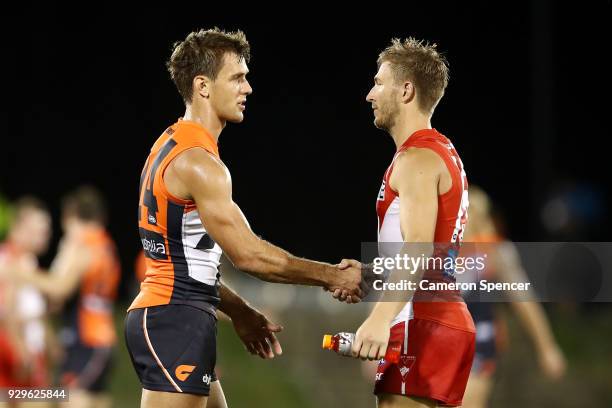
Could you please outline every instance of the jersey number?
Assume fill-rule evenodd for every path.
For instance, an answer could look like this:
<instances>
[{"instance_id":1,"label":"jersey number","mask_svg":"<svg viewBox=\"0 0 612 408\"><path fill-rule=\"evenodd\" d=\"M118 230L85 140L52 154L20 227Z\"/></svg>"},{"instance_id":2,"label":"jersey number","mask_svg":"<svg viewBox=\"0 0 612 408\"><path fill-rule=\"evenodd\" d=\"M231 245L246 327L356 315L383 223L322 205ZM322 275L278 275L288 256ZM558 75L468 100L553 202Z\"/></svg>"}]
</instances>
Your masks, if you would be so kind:
<instances>
[{"instance_id":1,"label":"jersey number","mask_svg":"<svg viewBox=\"0 0 612 408\"><path fill-rule=\"evenodd\" d=\"M158 168L161 163L175 146L177 144L173 139L169 139L164 145L151 166L148 178L148 182L143 195L142 203L147 209L147 220L149 225L157 225L157 219L158 205L156 196L153 193L154 182L156 173ZM143 187L145 171L142 172L141 179L141 192ZM140 219L141 209L139 206L139 221Z\"/></svg>"}]
</instances>

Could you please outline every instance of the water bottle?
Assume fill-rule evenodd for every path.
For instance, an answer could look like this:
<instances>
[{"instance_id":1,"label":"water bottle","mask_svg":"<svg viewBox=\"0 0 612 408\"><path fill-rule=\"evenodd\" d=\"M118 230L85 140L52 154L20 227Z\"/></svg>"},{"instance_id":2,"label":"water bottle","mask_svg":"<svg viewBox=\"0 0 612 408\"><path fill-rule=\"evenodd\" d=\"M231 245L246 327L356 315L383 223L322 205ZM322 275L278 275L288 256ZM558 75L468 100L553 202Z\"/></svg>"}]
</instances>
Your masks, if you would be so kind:
<instances>
[{"instance_id":1,"label":"water bottle","mask_svg":"<svg viewBox=\"0 0 612 408\"><path fill-rule=\"evenodd\" d=\"M351 356L351 350L355 337L355 333L341 332L334 335L326 334L323 338L322 348L334 351L341 355L347 356ZM398 364L402 346L401 342L390 341L387 347L387 350L384 359L391 363Z\"/></svg>"}]
</instances>

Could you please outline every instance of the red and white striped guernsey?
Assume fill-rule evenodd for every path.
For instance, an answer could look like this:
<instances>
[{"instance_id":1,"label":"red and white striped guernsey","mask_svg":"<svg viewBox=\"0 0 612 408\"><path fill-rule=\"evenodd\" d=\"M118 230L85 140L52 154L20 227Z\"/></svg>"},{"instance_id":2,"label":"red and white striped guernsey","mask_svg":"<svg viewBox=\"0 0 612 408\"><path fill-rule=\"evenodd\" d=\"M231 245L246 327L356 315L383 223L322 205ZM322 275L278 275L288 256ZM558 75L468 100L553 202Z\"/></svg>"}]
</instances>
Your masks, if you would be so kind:
<instances>
[{"instance_id":1,"label":"red and white striped guernsey","mask_svg":"<svg viewBox=\"0 0 612 408\"><path fill-rule=\"evenodd\" d=\"M459 248L467 220L468 198L468 183L461 159L449 139L434 129L425 129L414 132L397 151L390 166L385 173L377 201L378 229L378 243L403 242L403 238L400 225L400 197L397 192L391 189L389 182L396 158L403 152L411 148L427 148L438 154L444 161L452 179L452 185L449 191L438 196L438 209L434 240L436 247L435 257L440 255L440 246L449 252ZM475 332L472 319L458 291L433 292L417 290L414 296L414 302L409 302L393 321L393 325L413 318L435 321L459 329ZM433 281L455 282L454 271L426 270L422 279Z\"/></svg>"}]
</instances>

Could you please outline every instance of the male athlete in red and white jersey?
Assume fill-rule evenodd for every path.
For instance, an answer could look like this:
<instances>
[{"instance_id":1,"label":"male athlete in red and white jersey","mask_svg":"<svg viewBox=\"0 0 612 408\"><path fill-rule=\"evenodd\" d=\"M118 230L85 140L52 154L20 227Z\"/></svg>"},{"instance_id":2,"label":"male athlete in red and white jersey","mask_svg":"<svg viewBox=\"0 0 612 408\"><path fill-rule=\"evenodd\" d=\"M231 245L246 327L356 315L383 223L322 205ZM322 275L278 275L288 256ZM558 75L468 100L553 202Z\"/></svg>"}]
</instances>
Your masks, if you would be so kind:
<instances>
[{"instance_id":1,"label":"male athlete in red and white jersey","mask_svg":"<svg viewBox=\"0 0 612 408\"><path fill-rule=\"evenodd\" d=\"M49 385L49 374L47 354L48 333L47 316L47 304L41 293L34 287L18 280L8 270L16 260L33 267L38 265L37 256L46 252L51 233L51 218L43 203L33 197L24 197L16 202L7 240L0 244L0 387L44 387Z\"/></svg>"},{"instance_id":2,"label":"male athlete in red and white jersey","mask_svg":"<svg viewBox=\"0 0 612 408\"><path fill-rule=\"evenodd\" d=\"M528 277L521 260L520 254L516 246L499 232L494 218L491 199L485 191L472 184L469 189L470 202L469 213L470 222L464 237L466 242L479 244L472 251L485 249L488 256L485 270L472 278L477 279L479 275L490 281L505 282L528 282ZM504 345L505 323L504 314L499 312L498 303L479 301L478 291L464 293L464 298L473 317L477 331L474 361L463 401L467 408L483 408L488 406L495 380L496 364L500 351L498 345ZM528 335L533 345L536 357L543 374L551 380L558 380L563 376L567 368L566 360L552 330L544 309L533 297L533 292L524 293L507 291L509 305ZM470 277L468 273L461 277L464 282Z\"/></svg>"},{"instance_id":3,"label":"male athlete in red and white jersey","mask_svg":"<svg viewBox=\"0 0 612 408\"><path fill-rule=\"evenodd\" d=\"M420 252L415 254L412 246L401 244L404 253L410 256L449 256L460 243L467 218L467 181L461 160L450 140L431 127L431 117L435 107L443 95L448 81L448 70L445 59L432 46L410 38L404 41L396 40L379 55L375 84L366 98L374 110L375 126L390 133L397 147L397 152L384 177L377 203L379 226L379 247L383 249L381 256L393 256L385 253L385 243L417 243ZM383 359L389 341L402 343L400 361L396 364L381 360L376 378L375 391L380 407L428 407L437 405L456 406L461 404L474 354L475 329L470 314L457 291L418 291L403 291L401 301L379 301L357 332L352 355L364 359ZM454 282L454 269L426 269L422 278L432 282ZM416 283L420 280L420 273L413 276Z\"/></svg>"}]
</instances>

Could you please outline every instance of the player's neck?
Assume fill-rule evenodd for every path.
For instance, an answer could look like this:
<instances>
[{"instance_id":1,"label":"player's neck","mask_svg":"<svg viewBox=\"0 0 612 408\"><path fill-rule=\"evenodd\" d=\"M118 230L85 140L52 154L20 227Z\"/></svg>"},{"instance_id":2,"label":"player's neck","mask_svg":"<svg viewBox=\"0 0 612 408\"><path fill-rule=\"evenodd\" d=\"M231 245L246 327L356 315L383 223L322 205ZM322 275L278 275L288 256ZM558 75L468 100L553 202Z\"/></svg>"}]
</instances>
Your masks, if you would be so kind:
<instances>
[{"instance_id":1,"label":"player's neck","mask_svg":"<svg viewBox=\"0 0 612 408\"><path fill-rule=\"evenodd\" d=\"M431 116L424 114L419 111L412 111L406 110L399 113L394 125L390 132L391 135L398 149L418 130L427 129L431 129Z\"/></svg>"},{"instance_id":2,"label":"player's neck","mask_svg":"<svg viewBox=\"0 0 612 408\"><path fill-rule=\"evenodd\" d=\"M197 123L204 127L217 142L220 135L226 124L226 121L221 120L217 114L208 105L194 104L192 105L187 105L183 119Z\"/></svg>"},{"instance_id":3,"label":"player's neck","mask_svg":"<svg viewBox=\"0 0 612 408\"><path fill-rule=\"evenodd\" d=\"M82 233L95 233L100 232L104 230L104 226L102 224L95 222L81 222L79 226L79 232Z\"/></svg>"}]
</instances>

